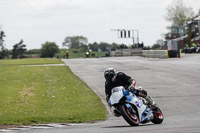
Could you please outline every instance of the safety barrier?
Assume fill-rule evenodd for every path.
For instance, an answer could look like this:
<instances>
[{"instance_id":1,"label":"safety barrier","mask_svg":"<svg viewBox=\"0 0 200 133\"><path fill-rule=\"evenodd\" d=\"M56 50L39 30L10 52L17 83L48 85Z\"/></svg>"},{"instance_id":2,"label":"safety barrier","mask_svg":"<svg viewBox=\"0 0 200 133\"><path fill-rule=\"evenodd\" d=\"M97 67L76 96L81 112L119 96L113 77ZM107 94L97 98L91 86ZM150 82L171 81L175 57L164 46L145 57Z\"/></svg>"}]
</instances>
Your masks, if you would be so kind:
<instances>
[{"instance_id":1,"label":"safety barrier","mask_svg":"<svg viewBox=\"0 0 200 133\"><path fill-rule=\"evenodd\" d=\"M142 50L142 55L143 57L154 58L168 58L169 57L168 54L168 50Z\"/></svg>"},{"instance_id":2,"label":"safety barrier","mask_svg":"<svg viewBox=\"0 0 200 133\"><path fill-rule=\"evenodd\" d=\"M134 49L118 49L115 51L111 51L110 55L113 56L141 56L149 58L169 58L168 54L168 50L143 50L140 48L136 48Z\"/></svg>"},{"instance_id":3,"label":"safety barrier","mask_svg":"<svg viewBox=\"0 0 200 133\"><path fill-rule=\"evenodd\" d=\"M113 56L142 56L142 49L140 48L136 48L134 49L118 49L114 51L111 51L110 55Z\"/></svg>"}]
</instances>

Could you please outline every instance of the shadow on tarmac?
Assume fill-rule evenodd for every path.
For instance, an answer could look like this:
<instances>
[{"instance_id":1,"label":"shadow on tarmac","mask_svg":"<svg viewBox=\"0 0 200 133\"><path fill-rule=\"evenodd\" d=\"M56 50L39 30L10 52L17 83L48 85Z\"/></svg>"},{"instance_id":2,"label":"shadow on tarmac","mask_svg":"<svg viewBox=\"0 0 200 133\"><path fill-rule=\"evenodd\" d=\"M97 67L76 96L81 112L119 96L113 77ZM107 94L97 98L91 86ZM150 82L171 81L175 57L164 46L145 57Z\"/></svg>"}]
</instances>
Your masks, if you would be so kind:
<instances>
[{"instance_id":1,"label":"shadow on tarmac","mask_svg":"<svg viewBox=\"0 0 200 133\"><path fill-rule=\"evenodd\" d=\"M127 128L135 127L133 128L144 126L151 126L156 124L150 123L148 124L142 124L138 126L132 126L128 125L118 126L114 126L102 127L103 128L126 128L129 127Z\"/></svg>"}]
</instances>

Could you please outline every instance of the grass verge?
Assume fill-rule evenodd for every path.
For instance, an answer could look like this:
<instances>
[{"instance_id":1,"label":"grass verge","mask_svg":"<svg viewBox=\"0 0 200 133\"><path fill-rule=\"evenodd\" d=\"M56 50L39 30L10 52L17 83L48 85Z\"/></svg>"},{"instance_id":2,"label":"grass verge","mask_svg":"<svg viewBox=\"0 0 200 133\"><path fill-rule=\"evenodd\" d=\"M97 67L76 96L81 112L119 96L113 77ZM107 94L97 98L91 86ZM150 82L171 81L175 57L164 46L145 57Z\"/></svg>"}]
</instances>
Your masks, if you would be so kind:
<instances>
[{"instance_id":1,"label":"grass verge","mask_svg":"<svg viewBox=\"0 0 200 133\"><path fill-rule=\"evenodd\" d=\"M63 64L63 62L58 59L54 58L31 58L27 59L14 59L0 60L0 66L7 66L22 65L33 65L48 64Z\"/></svg>"},{"instance_id":2,"label":"grass verge","mask_svg":"<svg viewBox=\"0 0 200 133\"><path fill-rule=\"evenodd\" d=\"M102 120L106 119L106 111L99 97L98 97L89 89L87 85L74 75L68 67L62 66L37 66L31 67L23 66L10 66L8 67L1 67L0 70L0 120L0 125L22 125L40 123L54 123L89 122L98 120Z\"/></svg>"}]
</instances>

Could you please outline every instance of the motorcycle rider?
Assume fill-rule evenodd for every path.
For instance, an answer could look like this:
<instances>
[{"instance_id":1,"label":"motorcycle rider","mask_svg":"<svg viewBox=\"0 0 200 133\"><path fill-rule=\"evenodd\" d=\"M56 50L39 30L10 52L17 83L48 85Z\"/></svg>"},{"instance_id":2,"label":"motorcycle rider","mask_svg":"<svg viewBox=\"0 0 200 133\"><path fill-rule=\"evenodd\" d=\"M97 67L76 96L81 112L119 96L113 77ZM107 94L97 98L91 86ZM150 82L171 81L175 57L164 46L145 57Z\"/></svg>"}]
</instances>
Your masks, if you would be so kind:
<instances>
[{"instance_id":1,"label":"motorcycle rider","mask_svg":"<svg viewBox=\"0 0 200 133\"><path fill-rule=\"evenodd\" d=\"M136 81L129 76L122 72L118 72L117 74L114 68L107 68L104 73L104 76L106 80L105 83L105 87L106 101L108 102L111 95L111 90L115 87L119 86L123 86L125 88L134 92L136 96L139 96L145 98L147 95L147 91L144 90L136 87ZM118 117L122 115L120 113L116 108L114 111L114 115Z\"/></svg>"}]
</instances>

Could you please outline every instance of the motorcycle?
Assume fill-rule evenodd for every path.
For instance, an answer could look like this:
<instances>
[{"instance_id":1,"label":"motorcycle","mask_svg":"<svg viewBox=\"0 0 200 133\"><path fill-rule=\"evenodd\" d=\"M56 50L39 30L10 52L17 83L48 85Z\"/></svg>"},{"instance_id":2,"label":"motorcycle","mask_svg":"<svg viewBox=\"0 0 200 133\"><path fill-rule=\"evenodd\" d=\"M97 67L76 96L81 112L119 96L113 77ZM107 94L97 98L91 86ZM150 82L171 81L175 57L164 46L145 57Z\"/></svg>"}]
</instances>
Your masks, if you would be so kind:
<instances>
[{"instance_id":1,"label":"motorcycle","mask_svg":"<svg viewBox=\"0 0 200 133\"><path fill-rule=\"evenodd\" d=\"M112 89L110 98L108 104L109 102L110 107L114 107L116 111L122 115L122 116L126 121L128 123L132 126L137 126L141 123L147 123L151 121L152 123L157 124L161 124L163 121L164 117L162 112L153 99L149 96L145 97L147 98L140 97L135 95L134 91L128 90L123 87L124 86L118 86L120 87L115 87Z\"/></svg>"}]
</instances>

